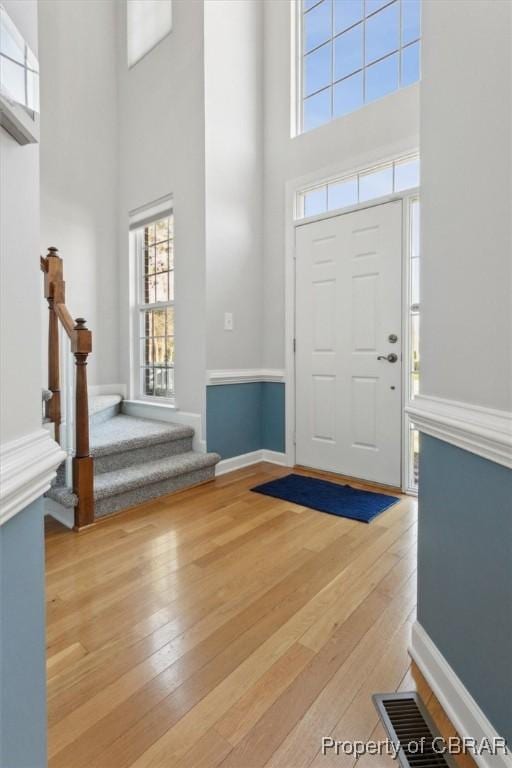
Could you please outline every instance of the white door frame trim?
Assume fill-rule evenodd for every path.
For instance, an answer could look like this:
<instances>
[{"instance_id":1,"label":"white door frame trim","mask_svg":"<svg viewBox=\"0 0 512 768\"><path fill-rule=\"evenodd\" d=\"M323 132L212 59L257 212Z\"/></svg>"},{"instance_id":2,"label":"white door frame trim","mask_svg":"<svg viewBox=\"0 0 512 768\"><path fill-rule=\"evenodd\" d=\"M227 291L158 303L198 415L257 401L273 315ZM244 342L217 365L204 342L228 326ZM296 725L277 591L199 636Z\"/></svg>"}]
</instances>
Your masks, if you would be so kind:
<instances>
[{"instance_id":1,"label":"white door frame trim","mask_svg":"<svg viewBox=\"0 0 512 768\"><path fill-rule=\"evenodd\" d=\"M409 314L407 310L407 300L409 289L409 279L408 200L419 196L421 190L417 188L389 195L342 209L331 211L318 215L299 219L295 219L295 208L296 196L304 186L304 179L287 182L285 192L285 383L286 387L285 408L285 446L286 462L288 466L294 466L296 462L296 446L295 442L296 424L296 381L294 341L296 330L295 322L296 314L296 292L295 288L296 270L295 234L297 227L356 211L363 210L388 203L401 200L403 205L402 224L403 228L402 273L403 296L402 301L402 332L404 340L402 360L402 431L401 480L402 490L406 492L405 452L406 448L405 431L408 426L408 421L405 415L406 393L408 389L408 376Z\"/></svg>"}]
</instances>

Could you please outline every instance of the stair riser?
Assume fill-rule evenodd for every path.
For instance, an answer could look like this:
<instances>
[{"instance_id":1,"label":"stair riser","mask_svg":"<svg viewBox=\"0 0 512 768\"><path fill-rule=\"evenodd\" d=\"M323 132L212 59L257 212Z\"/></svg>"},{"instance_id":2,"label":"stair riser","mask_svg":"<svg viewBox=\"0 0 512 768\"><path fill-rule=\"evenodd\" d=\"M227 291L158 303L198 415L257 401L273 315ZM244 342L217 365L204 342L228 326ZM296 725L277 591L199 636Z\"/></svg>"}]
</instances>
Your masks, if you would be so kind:
<instances>
[{"instance_id":1,"label":"stair riser","mask_svg":"<svg viewBox=\"0 0 512 768\"><path fill-rule=\"evenodd\" d=\"M120 403L116 405L102 410L90 416L89 422L91 426L98 425L107 421L117 415L121 412L120 407Z\"/></svg>"},{"instance_id":2,"label":"stair riser","mask_svg":"<svg viewBox=\"0 0 512 768\"><path fill-rule=\"evenodd\" d=\"M137 505L149 500L158 498L182 489L215 479L215 467L211 466L145 486L136 489L95 501L95 517L102 517Z\"/></svg>"},{"instance_id":3,"label":"stair riser","mask_svg":"<svg viewBox=\"0 0 512 768\"><path fill-rule=\"evenodd\" d=\"M100 474L121 469L139 464L188 452L192 450L192 438L190 437L151 445L118 453L111 454L94 458L94 470L95 474Z\"/></svg>"}]
</instances>

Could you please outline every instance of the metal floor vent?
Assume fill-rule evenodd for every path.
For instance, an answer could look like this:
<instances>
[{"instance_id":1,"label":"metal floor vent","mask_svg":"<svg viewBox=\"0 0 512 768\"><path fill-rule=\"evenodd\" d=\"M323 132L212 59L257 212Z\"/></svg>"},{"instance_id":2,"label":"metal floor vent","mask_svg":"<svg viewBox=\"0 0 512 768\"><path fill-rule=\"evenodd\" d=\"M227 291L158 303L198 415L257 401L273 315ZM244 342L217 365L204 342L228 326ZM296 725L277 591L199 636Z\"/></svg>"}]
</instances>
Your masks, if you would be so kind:
<instances>
[{"instance_id":1,"label":"metal floor vent","mask_svg":"<svg viewBox=\"0 0 512 768\"><path fill-rule=\"evenodd\" d=\"M421 699L416 692L402 693L374 694L373 699L378 712L391 741L401 746L397 756L403 768L456 768L456 763L450 755L442 753L443 740L440 734Z\"/></svg>"}]
</instances>

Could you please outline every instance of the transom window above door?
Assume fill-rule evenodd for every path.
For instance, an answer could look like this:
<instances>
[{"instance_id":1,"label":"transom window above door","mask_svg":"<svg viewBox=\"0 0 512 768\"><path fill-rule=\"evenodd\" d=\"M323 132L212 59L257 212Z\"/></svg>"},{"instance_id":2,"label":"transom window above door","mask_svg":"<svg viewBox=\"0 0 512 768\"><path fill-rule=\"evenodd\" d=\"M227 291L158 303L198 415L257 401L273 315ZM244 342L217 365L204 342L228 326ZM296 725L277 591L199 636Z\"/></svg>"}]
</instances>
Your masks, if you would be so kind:
<instances>
[{"instance_id":1,"label":"transom window above door","mask_svg":"<svg viewBox=\"0 0 512 768\"><path fill-rule=\"evenodd\" d=\"M300 64L299 68L300 100L299 132L306 132L334 119L355 111L365 104L385 96L398 89L412 84L420 79L420 0L318 0L299 0L300 16Z\"/></svg>"}]
</instances>

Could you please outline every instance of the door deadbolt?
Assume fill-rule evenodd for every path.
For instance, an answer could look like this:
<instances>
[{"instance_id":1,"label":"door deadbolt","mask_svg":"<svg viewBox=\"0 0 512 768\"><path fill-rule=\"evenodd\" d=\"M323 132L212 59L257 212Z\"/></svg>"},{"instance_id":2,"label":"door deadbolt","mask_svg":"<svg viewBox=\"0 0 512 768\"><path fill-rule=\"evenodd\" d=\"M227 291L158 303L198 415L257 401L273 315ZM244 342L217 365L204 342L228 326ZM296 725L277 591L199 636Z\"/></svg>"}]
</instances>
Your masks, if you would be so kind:
<instances>
[{"instance_id":1,"label":"door deadbolt","mask_svg":"<svg viewBox=\"0 0 512 768\"><path fill-rule=\"evenodd\" d=\"M389 353L388 355L380 355L376 358L379 360L385 360L391 363L396 363L398 359L398 358L397 354L393 353Z\"/></svg>"},{"instance_id":2,"label":"door deadbolt","mask_svg":"<svg viewBox=\"0 0 512 768\"><path fill-rule=\"evenodd\" d=\"M397 335L392 333L393 334L389 334L388 339L389 343L397 343L398 339L398 337Z\"/></svg>"}]
</instances>

